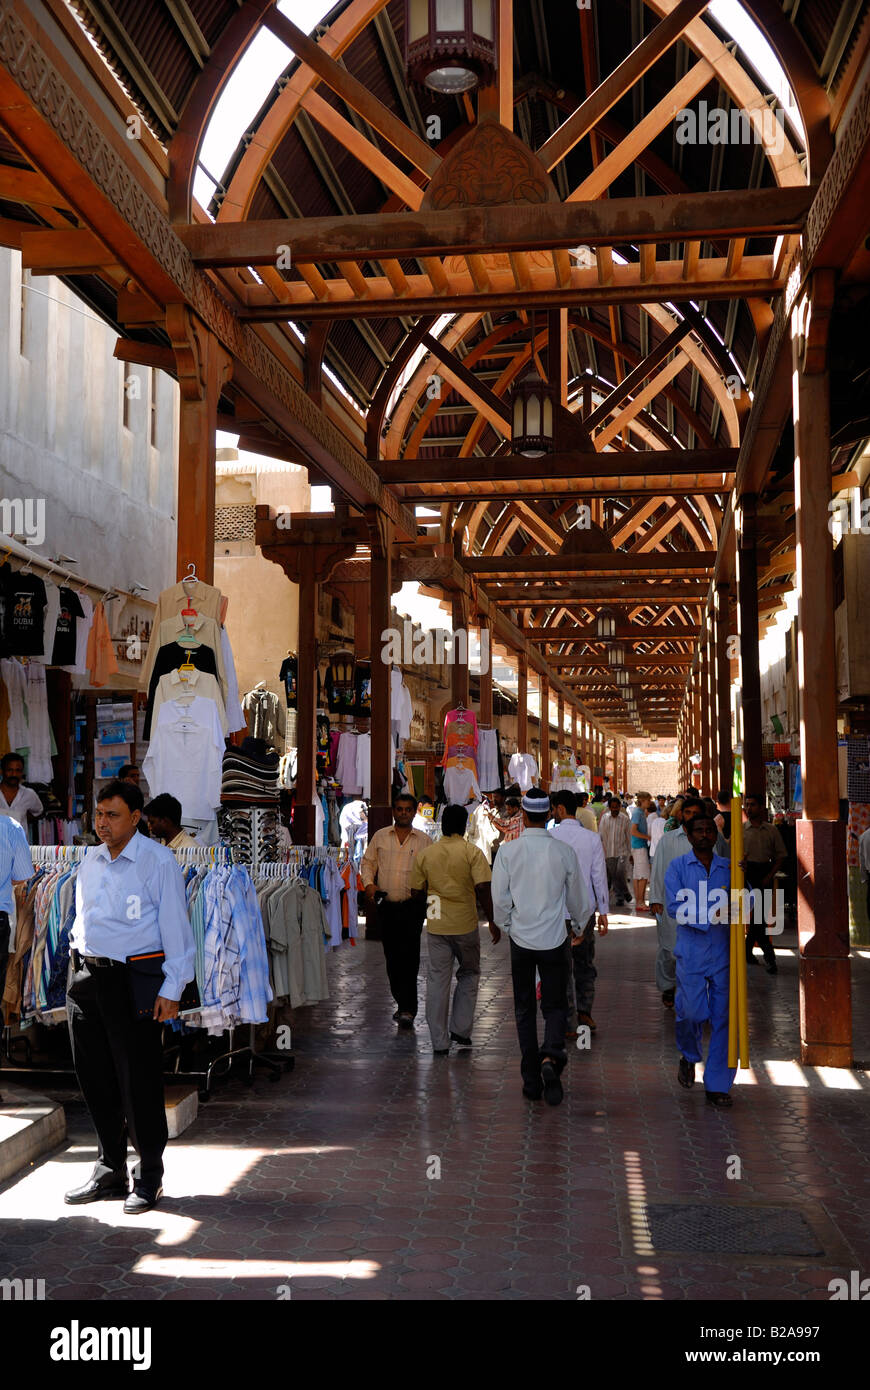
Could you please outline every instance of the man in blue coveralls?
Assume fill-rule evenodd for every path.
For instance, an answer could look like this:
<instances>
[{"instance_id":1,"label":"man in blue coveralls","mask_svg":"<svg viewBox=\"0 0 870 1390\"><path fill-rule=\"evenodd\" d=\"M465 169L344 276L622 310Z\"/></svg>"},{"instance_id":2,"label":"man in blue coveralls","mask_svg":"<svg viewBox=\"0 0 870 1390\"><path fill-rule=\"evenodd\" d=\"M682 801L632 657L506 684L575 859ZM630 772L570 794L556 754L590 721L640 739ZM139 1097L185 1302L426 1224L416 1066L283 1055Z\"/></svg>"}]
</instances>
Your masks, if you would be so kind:
<instances>
[{"instance_id":1,"label":"man in blue coveralls","mask_svg":"<svg viewBox=\"0 0 870 1390\"><path fill-rule=\"evenodd\" d=\"M714 852L718 831L713 819L705 815L696 815L686 829L691 849L687 854L673 860L665 872L665 898L667 913L676 920L676 1040L681 1053L678 1075L679 1083L688 1089L694 1084L696 1063L702 1060L703 1024L709 1020L712 1028L704 1079L707 1102L720 1109L733 1105L729 1092L736 1072L728 1066L731 862Z\"/></svg>"}]
</instances>

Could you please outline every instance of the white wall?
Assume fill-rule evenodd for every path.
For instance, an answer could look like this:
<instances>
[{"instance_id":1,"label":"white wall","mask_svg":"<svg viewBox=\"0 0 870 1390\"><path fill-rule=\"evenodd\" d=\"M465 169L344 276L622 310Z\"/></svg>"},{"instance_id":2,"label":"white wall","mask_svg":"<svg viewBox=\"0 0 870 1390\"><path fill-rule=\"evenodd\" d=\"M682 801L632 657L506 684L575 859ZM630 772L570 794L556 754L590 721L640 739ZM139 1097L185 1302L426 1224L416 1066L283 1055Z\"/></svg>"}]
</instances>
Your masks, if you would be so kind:
<instances>
[{"instance_id":1,"label":"white wall","mask_svg":"<svg viewBox=\"0 0 870 1390\"><path fill-rule=\"evenodd\" d=\"M127 589L136 581L148 586L151 598L174 579L178 395L176 383L162 372L155 372L157 416L156 448L151 446L151 370L118 362L112 356L117 334L54 277L29 277L22 297L20 253L0 247L0 427L0 497L45 499L45 543L38 548L42 555L65 553L79 560L75 572L102 585ZM125 377L136 382L129 394L129 428L123 424L123 394ZM21 298L24 302L24 355L21 351Z\"/></svg>"}]
</instances>

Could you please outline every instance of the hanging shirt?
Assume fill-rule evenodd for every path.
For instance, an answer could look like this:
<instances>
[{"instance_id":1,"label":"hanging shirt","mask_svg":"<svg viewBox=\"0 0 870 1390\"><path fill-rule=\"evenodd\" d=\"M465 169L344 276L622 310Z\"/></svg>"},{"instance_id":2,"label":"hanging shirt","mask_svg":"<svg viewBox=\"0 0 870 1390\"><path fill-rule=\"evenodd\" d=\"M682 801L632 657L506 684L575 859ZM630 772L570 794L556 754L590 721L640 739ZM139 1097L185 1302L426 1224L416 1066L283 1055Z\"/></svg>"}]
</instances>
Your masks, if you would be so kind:
<instances>
[{"instance_id":1,"label":"hanging shirt","mask_svg":"<svg viewBox=\"0 0 870 1390\"><path fill-rule=\"evenodd\" d=\"M397 726L396 731L401 742L410 738L410 726L413 713L413 705L410 693L403 680L401 671L394 666L391 670L391 699L390 712L391 722Z\"/></svg>"},{"instance_id":2,"label":"hanging shirt","mask_svg":"<svg viewBox=\"0 0 870 1390\"><path fill-rule=\"evenodd\" d=\"M21 662L13 658L0 659L0 672L7 690L10 708L7 729L10 751L26 751L29 746L29 734L26 711L26 678L25 669Z\"/></svg>"},{"instance_id":3,"label":"hanging shirt","mask_svg":"<svg viewBox=\"0 0 870 1390\"><path fill-rule=\"evenodd\" d=\"M229 637L226 628L221 627L221 652L226 682L226 699L225 703L227 724L229 732L238 732L247 728L245 716L240 703L237 673Z\"/></svg>"},{"instance_id":4,"label":"hanging shirt","mask_svg":"<svg viewBox=\"0 0 870 1390\"><path fill-rule=\"evenodd\" d=\"M51 662L61 604L59 587L48 580L45 585L46 591L46 606L43 619L43 637L42 650L34 659L44 664Z\"/></svg>"},{"instance_id":5,"label":"hanging shirt","mask_svg":"<svg viewBox=\"0 0 870 1390\"><path fill-rule=\"evenodd\" d=\"M51 665L64 666L74 666L76 661L77 643L78 639L77 620L84 617L84 611L78 595L70 587L62 586L59 590L60 601L51 660Z\"/></svg>"},{"instance_id":6,"label":"hanging shirt","mask_svg":"<svg viewBox=\"0 0 870 1390\"><path fill-rule=\"evenodd\" d=\"M344 796L360 796L363 790L357 767L357 735L348 732L341 734L339 741L335 772L336 779L341 785Z\"/></svg>"},{"instance_id":7,"label":"hanging shirt","mask_svg":"<svg viewBox=\"0 0 870 1390\"><path fill-rule=\"evenodd\" d=\"M371 689L371 662L366 660L356 661L354 672L354 688L355 696L354 701L353 714L359 717L370 717L372 708Z\"/></svg>"},{"instance_id":8,"label":"hanging shirt","mask_svg":"<svg viewBox=\"0 0 870 1390\"><path fill-rule=\"evenodd\" d=\"M78 674L88 674L87 659L88 642L94 614L94 604L90 597L84 592L79 592L77 596L82 612L82 616L76 619L75 626L76 636L75 653L73 661L66 667Z\"/></svg>"},{"instance_id":9,"label":"hanging shirt","mask_svg":"<svg viewBox=\"0 0 870 1390\"><path fill-rule=\"evenodd\" d=\"M227 684L222 655L222 630L217 621L199 614L187 622L180 614L163 620L159 625L155 624L152 628L151 638L140 678L140 684L145 687L149 685L155 662L161 647L177 642L178 638L188 632L198 643L207 645L214 654L217 679L225 699L227 690ZM188 650L187 644L181 643L181 649Z\"/></svg>"},{"instance_id":10,"label":"hanging shirt","mask_svg":"<svg viewBox=\"0 0 870 1390\"><path fill-rule=\"evenodd\" d=\"M183 874L170 850L136 833L113 861L105 844L89 850L79 868L76 884L76 913L69 944L82 955L103 956L123 963L128 956L153 951L164 951L162 996L178 1001L187 983L194 978L195 944L186 908Z\"/></svg>"},{"instance_id":11,"label":"hanging shirt","mask_svg":"<svg viewBox=\"0 0 870 1390\"><path fill-rule=\"evenodd\" d=\"M180 801L184 816L195 819L210 819L220 802L222 759L224 748L224 738L214 702L195 696L188 706L172 700L162 705L142 768L153 794L170 793Z\"/></svg>"},{"instance_id":12,"label":"hanging shirt","mask_svg":"<svg viewBox=\"0 0 870 1390\"><path fill-rule=\"evenodd\" d=\"M538 767L536 761L532 755L517 752L511 756L508 769L510 778L517 783L523 793L528 791L538 773Z\"/></svg>"},{"instance_id":13,"label":"hanging shirt","mask_svg":"<svg viewBox=\"0 0 870 1390\"><path fill-rule=\"evenodd\" d=\"M148 688L148 702L144 730L144 740L149 739L155 715L154 706L156 690L162 676L178 669L186 661L193 665L196 669L212 676L217 682L217 665L214 651L206 645L195 648L184 648L173 642L158 648L155 658Z\"/></svg>"},{"instance_id":14,"label":"hanging shirt","mask_svg":"<svg viewBox=\"0 0 870 1390\"><path fill-rule=\"evenodd\" d=\"M196 670L182 673L176 668L159 678L154 695L151 724L155 724L161 707L166 701L178 699L187 695L193 695L213 701L215 705L224 735L228 732L228 722L224 709L221 689L213 675Z\"/></svg>"},{"instance_id":15,"label":"hanging shirt","mask_svg":"<svg viewBox=\"0 0 870 1390\"><path fill-rule=\"evenodd\" d=\"M47 593L44 580L32 574L23 574L19 571L12 574L7 587L4 623L4 636L7 648L11 655L41 657L44 649L44 622L47 603Z\"/></svg>"},{"instance_id":16,"label":"hanging shirt","mask_svg":"<svg viewBox=\"0 0 870 1390\"><path fill-rule=\"evenodd\" d=\"M90 674L91 684L97 687L105 686L111 677L118 674L118 667L110 635L104 605L99 601L95 607L87 645L86 664Z\"/></svg>"},{"instance_id":17,"label":"hanging shirt","mask_svg":"<svg viewBox=\"0 0 870 1390\"><path fill-rule=\"evenodd\" d=\"M155 630L164 619L177 616L185 607L191 608L201 615L213 618L220 623L222 595L220 590L197 579L193 584L188 583L186 590L181 581L161 592L153 619Z\"/></svg>"},{"instance_id":18,"label":"hanging shirt","mask_svg":"<svg viewBox=\"0 0 870 1390\"><path fill-rule=\"evenodd\" d=\"M287 708L296 710L297 706L297 684L298 662L296 656L288 654L280 669L280 678L284 685Z\"/></svg>"}]
</instances>

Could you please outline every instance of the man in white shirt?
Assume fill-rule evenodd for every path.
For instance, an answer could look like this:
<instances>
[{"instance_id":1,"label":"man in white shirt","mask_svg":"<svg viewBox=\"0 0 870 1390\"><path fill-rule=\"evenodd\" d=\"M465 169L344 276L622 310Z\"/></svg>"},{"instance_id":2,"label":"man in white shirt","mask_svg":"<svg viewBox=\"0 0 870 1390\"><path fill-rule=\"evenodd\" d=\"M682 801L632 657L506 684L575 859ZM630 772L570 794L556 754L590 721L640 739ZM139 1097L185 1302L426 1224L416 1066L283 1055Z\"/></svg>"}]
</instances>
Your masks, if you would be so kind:
<instances>
[{"instance_id":1,"label":"man in white shirt","mask_svg":"<svg viewBox=\"0 0 870 1390\"><path fill-rule=\"evenodd\" d=\"M30 818L42 815L43 804L35 792L23 784L24 770L24 762L18 753L9 752L0 759L0 769L2 776L0 783L0 815L9 816L18 822L27 833Z\"/></svg>"},{"instance_id":2,"label":"man in white shirt","mask_svg":"<svg viewBox=\"0 0 870 1390\"><path fill-rule=\"evenodd\" d=\"M630 852L630 823L628 815L623 811L618 797L612 796L608 808L602 815L599 822L599 832L605 855L609 888L616 896L617 906L626 904L631 900L626 877L626 868Z\"/></svg>"},{"instance_id":3,"label":"man in white shirt","mask_svg":"<svg viewBox=\"0 0 870 1390\"><path fill-rule=\"evenodd\" d=\"M609 894L604 851L599 835L580 824L576 818L576 795L568 790L555 792L551 797L555 822L549 833L570 846L574 852L591 904L597 905L599 935L606 935L608 927ZM594 962L595 944L595 914L594 909L587 921L576 925L572 934L571 951L577 1022L595 1032L597 1027L591 1014L594 997L597 972Z\"/></svg>"},{"instance_id":4,"label":"man in white shirt","mask_svg":"<svg viewBox=\"0 0 870 1390\"><path fill-rule=\"evenodd\" d=\"M567 921L588 922L592 903L581 875L576 855L569 845L547 833L545 826L550 814L549 795L533 787L522 799L524 832L518 839L501 845L493 870L492 891L494 920L510 936L511 966L524 1095L529 1099L545 1098L549 1105L558 1105L563 1097L560 1074L566 1063L567 986L569 970ZM544 1045L538 1046L535 971L540 974L542 1011L545 1022Z\"/></svg>"},{"instance_id":5,"label":"man in white shirt","mask_svg":"<svg viewBox=\"0 0 870 1390\"><path fill-rule=\"evenodd\" d=\"M651 864L654 857L657 846L663 834L666 821L664 816L659 812L657 802L652 802L647 818L647 826L650 837L649 852Z\"/></svg>"}]
</instances>

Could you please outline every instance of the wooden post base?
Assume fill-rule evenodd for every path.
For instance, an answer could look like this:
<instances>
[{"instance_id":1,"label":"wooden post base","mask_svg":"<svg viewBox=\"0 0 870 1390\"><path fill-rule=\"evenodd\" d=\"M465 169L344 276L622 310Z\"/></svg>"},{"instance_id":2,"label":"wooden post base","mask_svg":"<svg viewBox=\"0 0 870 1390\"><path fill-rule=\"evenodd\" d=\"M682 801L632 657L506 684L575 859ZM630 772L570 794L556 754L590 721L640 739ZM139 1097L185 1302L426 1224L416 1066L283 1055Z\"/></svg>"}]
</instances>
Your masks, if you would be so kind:
<instances>
[{"instance_id":1,"label":"wooden post base","mask_svg":"<svg viewBox=\"0 0 870 1390\"><path fill-rule=\"evenodd\" d=\"M852 1066L851 970L849 956L849 920L846 863L846 827L843 822L827 820L802 820L797 823L798 895L798 931L800 946L800 1002L801 1058L810 1065Z\"/></svg>"}]
</instances>

